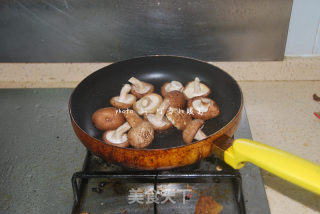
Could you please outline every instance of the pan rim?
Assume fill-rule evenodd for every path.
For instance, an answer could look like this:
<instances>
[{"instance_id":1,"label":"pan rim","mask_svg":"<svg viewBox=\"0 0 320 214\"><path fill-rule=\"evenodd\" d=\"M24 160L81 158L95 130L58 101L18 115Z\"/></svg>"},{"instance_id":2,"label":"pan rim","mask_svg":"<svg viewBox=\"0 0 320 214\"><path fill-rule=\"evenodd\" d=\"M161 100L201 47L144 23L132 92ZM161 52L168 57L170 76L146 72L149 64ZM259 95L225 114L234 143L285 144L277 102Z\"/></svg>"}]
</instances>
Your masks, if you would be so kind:
<instances>
[{"instance_id":1,"label":"pan rim","mask_svg":"<svg viewBox=\"0 0 320 214\"><path fill-rule=\"evenodd\" d=\"M110 66L114 66L116 64L128 61L135 60L143 58L166 57L185 59L191 60L206 64L210 66L214 67L222 71L223 72L233 80L239 89L240 95L240 100L241 100L239 108L237 112L231 120L224 126L215 132L209 135L204 139L199 141L191 142L193 143L183 145L166 148L158 148L152 149L140 148L142 149L136 148L130 148L126 147L124 148L113 145L107 145L109 146L118 148L116 149L121 149L130 151L134 150L135 151L148 151L146 152L169 150L180 148L192 145L201 142L210 138L216 135L227 127L236 120L239 115L242 111L243 105L243 95L242 90L240 86L233 76L232 76L228 73L222 69L216 66L209 63L209 62L194 58L190 57L181 56L173 55L147 55L143 56L140 56L114 62L97 70L93 72L82 80L77 85L73 90L69 98L68 107L68 111L73 124L74 125L76 125L79 130L92 140L94 140L98 141L103 144L105 144L102 140L91 136L78 125L73 116L71 109L71 100L75 91L78 87L81 84L88 78L92 75L93 75L97 72Z\"/></svg>"}]
</instances>

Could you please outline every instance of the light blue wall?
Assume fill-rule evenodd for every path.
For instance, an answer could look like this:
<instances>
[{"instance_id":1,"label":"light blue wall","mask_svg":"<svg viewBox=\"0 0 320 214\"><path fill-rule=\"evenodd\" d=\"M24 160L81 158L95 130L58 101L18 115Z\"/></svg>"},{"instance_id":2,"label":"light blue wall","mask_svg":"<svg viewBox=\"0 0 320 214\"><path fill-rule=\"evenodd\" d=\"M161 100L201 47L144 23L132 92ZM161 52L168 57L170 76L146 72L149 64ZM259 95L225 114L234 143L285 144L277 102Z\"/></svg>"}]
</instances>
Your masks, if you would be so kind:
<instances>
[{"instance_id":1,"label":"light blue wall","mask_svg":"<svg viewBox=\"0 0 320 214\"><path fill-rule=\"evenodd\" d=\"M320 56L320 0L293 0L293 4L291 17L290 22L285 55L288 56L313 56L317 55Z\"/></svg>"}]
</instances>

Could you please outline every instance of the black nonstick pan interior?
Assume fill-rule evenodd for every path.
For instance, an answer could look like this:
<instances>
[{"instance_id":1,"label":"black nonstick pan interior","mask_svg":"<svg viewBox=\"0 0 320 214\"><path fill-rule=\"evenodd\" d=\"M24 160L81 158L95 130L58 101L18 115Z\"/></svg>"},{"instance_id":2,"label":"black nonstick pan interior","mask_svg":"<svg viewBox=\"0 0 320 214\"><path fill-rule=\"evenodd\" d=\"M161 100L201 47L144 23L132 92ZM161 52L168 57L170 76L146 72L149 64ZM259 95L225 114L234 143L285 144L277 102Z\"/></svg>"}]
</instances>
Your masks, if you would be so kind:
<instances>
[{"instance_id":1,"label":"black nonstick pan interior","mask_svg":"<svg viewBox=\"0 0 320 214\"><path fill-rule=\"evenodd\" d=\"M232 77L222 70L207 63L188 58L171 56L148 56L123 61L112 64L93 73L83 80L75 89L70 99L70 107L71 113L75 121L81 129L85 131L88 135L101 140L102 132L96 129L92 123L91 116L94 112L100 108L111 106L109 100L114 96L118 96L123 85L129 78L133 76L143 81L149 82L155 86L155 93L160 93L161 86L166 82L174 80L181 81L184 85L188 82L194 80L195 77L199 77L201 82L205 83L211 90L209 97L216 101L220 109L220 115L216 118L206 121L203 130L208 135L214 134L230 122L238 112L241 106L242 98L241 90L236 82ZM154 141L147 149L158 149L176 147L185 145L182 139L182 133L174 128L164 133L156 134Z\"/></svg>"}]
</instances>

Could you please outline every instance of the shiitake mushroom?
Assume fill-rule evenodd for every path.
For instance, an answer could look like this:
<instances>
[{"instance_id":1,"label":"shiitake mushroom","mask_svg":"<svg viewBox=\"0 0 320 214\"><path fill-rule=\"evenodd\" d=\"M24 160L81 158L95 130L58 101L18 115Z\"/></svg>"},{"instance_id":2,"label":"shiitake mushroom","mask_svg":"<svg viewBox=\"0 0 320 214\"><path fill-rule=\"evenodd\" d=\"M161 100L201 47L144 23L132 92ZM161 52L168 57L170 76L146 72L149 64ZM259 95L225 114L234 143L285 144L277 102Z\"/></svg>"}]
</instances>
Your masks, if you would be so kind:
<instances>
[{"instance_id":1,"label":"shiitake mushroom","mask_svg":"<svg viewBox=\"0 0 320 214\"><path fill-rule=\"evenodd\" d=\"M136 126L131 128L128 134L128 138L129 144L135 148L144 148L151 144L154 138L154 130L151 124L150 123L146 121L143 121L137 125Z\"/></svg>"},{"instance_id":2,"label":"shiitake mushroom","mask_svg":"<svg viewBox=\"0 0 320 214\"><path fill-rule=\"evenodd\" d=\"M155 114L147 114L145 115L145 119L150 122L153 128L158 131L163 131L169 129L172 125L165 115L166 112L169 106L169 100L165 99L162 103L157 110Z\"/></svg>"},{"instance_id":3,"label":"shiitake mushroom","mask_svg":"<svg viewBox=\"0 0 320 214\"><path fill-rule=\"evenodd\" d=\"M152 84L142 81L139 80L134 77L131 77L128 81L132 84L133 84L131 91L132 94L138 98L141 98L147 94L152 93L154 89L154 86Z\"/></svg>"},{"instance_id":4,"label":"shiitake mushroom","mask_svg":"<svg viewBox=\"0 0 320 214\"><path fill-rule=\"evenodd\" d=\"M217 117L220 113L220 110L215 101L209 98L203 97L195 97L197 98L190 99L187 106L191 113L192 112L193 113L192 116L197 119L207 120L210 119Z\"/></svg>"},{"instance_id":5,"label":"shiitake mushroom","mask_svg":"<svg viewBox=\"0 0 320 214\"><path fill-rule=\"evenodd\" d=\"M169 102L169 106L175 108L183 109L185 107L186 101L184 94L182 92L178 91L174 90L176 91L171 91L167 93L166 92L165 100L166 98Z\"/></svg>"},{"instance_id":6,"label":"shiitake mushroom","mask_svg":"<svg viewBox=\"0 0 320 214\"><path fill-rule=\"evenodd\" d=\"M105 107L107 108L102 108L93 113L92 117L92 121L96 128L103 131L106 130L115 129L122 125L125 121L125 119L122 113L119 113L119 112L116 108L112 107Z\"/></svg>"},{"instance_id":7,"label":"shiitake mushroom","mask_svg":"<svg viewBox=\"0 0 320 214\"><path fill-rule=\"evenodd\" d=\"M203 127L204 121L199 119L195 119L191 121L183 131L183 139L186 144L190 144L193 140L194 139L199 141L204 139L207 138L206 134L200 129Z\"/></svg>"},{"instance_id":8,"label":"shiitake mushroom","mask_svg":"<svg viewBox=\"0 0 320 214\"><path fill-rule=\"evenodd\" d=\"M190 114L189 114L184 110L176 108L169 107L168 112L167 110L166 116L168 119L173 125L175 127L179 130L184 130L188 124L188 123L192 121L192 118Z\"/></svg>"},{"instance_id":9,"label":"shiitake mushroom","mask_svg":"<svg viewBox=\"0 0 320 214\"><path fill-rule=\"evenodd\" d=\"M131 91L131 87L129 84L125 84L122 88L120 92L120 96L116 96L112 98L111 97L110 104L113 106L120 109L126 109L131 107L136 100L136 97L133 95L128 93Z\"/></svg>"},{"instance_id":10,"label":"shiitake mushroom","mask_svg":"<svg viewBox=\"0 0 320 214\"><path fill-rule=\"evenodd\" d=\"M146 95L140 99L135 103L134 102L133 108L139 115L143 115L149 113L155 113L162 102L163 100L161 96L155 93L151 93Z\"/></svg>"},{"instance_id":11,"label":"shiitake mushroom","mask_svg":"<svg viewBox=\"0 0 320 214\"><path fill-rule=\"evenodd\" d=\"M123 115L124 115L125 118L130 125L131 127L135 127L136 126L144 120L135 112L136 111L130 109L130 110L125 111Z\"/></svg>"},{"instance_id":12,"label":"shiitake mushroom","mask_svg":"<svg viewBox=\"0 0 320 214\"><path fill-rule=\"evenodd\" d=\"M164 83L162 87L161 88L161 93L163 97L165 97L167 93L171 92L172 91L177 91L182 92L184 88L182 83L178 81L170 81L172 82L168 82Z\"/></svg>"},{"instance_id":13,"label":"shiitake mushroom","mask_svg":"<svg viewBox=\"0 0 320 214\"><path fill-rule=\"evenodd\" d=\"M123 124L115 130L109 130L105 132L104 133L102 138L104 142L108 144L113 145L124 148L129 146L129 144L127 134L125 134L131 127L128 122L127 122Z\"/></svg>"},{"instance_id":14,"label":"shiitake mushroom","mask_svg":"<svg viewBox=\"0 0 320 214\"><path fill-rule=\"evenodd\" d=\"M183 91L183 92L187 99L192 99L192 98L201 96L204 97L208 96L210 93L210 89L205 84L201 83L198 77L196 77L194 81L192 81L188 82Z\"/></svg>"}]
</instances>

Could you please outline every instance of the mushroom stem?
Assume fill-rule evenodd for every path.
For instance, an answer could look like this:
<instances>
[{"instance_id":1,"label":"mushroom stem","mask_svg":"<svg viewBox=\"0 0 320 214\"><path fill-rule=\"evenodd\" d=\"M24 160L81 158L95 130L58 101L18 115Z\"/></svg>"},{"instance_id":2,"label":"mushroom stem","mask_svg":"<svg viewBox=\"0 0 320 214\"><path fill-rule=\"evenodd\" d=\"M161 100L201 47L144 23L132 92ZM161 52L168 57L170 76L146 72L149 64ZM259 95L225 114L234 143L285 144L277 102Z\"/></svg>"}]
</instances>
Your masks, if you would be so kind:
<instances>
[{"instance_id":1,"label":"mushroom stem","mask_svg":"<svg viewBox=\"0 0 320 214\"><path fill-rule=\"evenodd\" d=\"M128 81L133 84L133 85L137 87L138 90L136 91L143 91L144 88L144 84L139 80L134 77L131 77Z\"/></svg>"},{"instance_id":2,"label":"mushroom stem","mask_svg":"<svg viewBox=\"0 0 320 214\"><path fill-rule=\"evenodd\" d=\"M194 81L194 92L197 93L201 92L200 83L200 81L198 77L196 77Z\"/></svg>"},{"instance_id":3,"label":"mushroom stem","mask_svg":"<svg viewBox=\"0 0 320 214\"><path fill-rule=\"evenodd\" d=\"M124 113L124 116L131 127L135 127L136 126L143 121L136 112L132 110L128 110L128 111Z\"/></svg>"},{"instance_id":4,"label":"mushroom stem","mask_svg":"<svg viewBox=\"0 0 320 214\"><path fill-rule=\"evenodd\" d=\"M131 127L128 122L126 122L115 130L112 136L115 139L120 140L124 133L128 131Z\"/></svg>"},{"instance_id":5,"label":"mushroom stem","mask_svg":"<svg viewBox=\"0 0 320 214\"><path fill-rule=\"evenodd\" d=\"M204 106L209 106L210 104L210 100L206 99L201 98L203 99L201 99L201 104Z\"/></svg>"},{"instance_id":6,"label":"mushroom stem","mask_svg":"<svg viewBox=\"0 0 320 214\"><path fill-rule=\"evenodd\" d=\"M131 86L129 84L125 84L122 88L120 92L119 101L122 102L126 100L127 95L130 91L131 90Z\"/></svg>"},{"instance_id":7,"label":"mushroom stem","mask_svg":"<svg viewBox=\"0 0 320 214\"><path fill-rule=\"evenodd\" d=\"M199 129L194 137L194 139L195 139L199 141L204 139L207 138L206 134L200 129Z\"/></svg>"},{"instance_id":8,"label":"mushroom stem","mask_svg":"<svg viewBox=\"0 0 320 214\"><path fill-rule=\"evenodd\" d=\"M210 99L209 101L204 99L201 99L200 105L203 105L201 106L207 110L204 112L207 112L210 105Z\"/></svg>"},{"instance_id":9,"label":"mushroom stem","mask_svg":"<svg viewBox=\"0 0 320 214\"><path fill-rule=\"evenodd\" d=\"M149 106L150 102L151 104L151 100L150 97L143 97L145 98L141 98L143 99L141 103L142 107L145 107Z\"/></svg>"},{"instance_id":10,"label":"mushroom stem","mask_svg":"<svg viewBox=\"0 0 320 214\"><path fill-rule=\"evenodd\" d=\"M201 111L203 113L208 111L210 105L210 101L208 102L203 98L199 98L201 99L197 99L193 101L192 102L192 107L199 112L200 115Z\"/></svg>"},{"instance_id":11,"label":"mushroom stem","mask_svg":"<svg viewBox=\"0 0 320 214\"><path fill-rule=\"evenodd\" d=\"M157 110L155 117L156 119L160 121L162 120L164 115L165 115L167 109L168 109L170 102L169 104L169 100L165 99L162 103Z\"/></svg>"}]
</instances>

